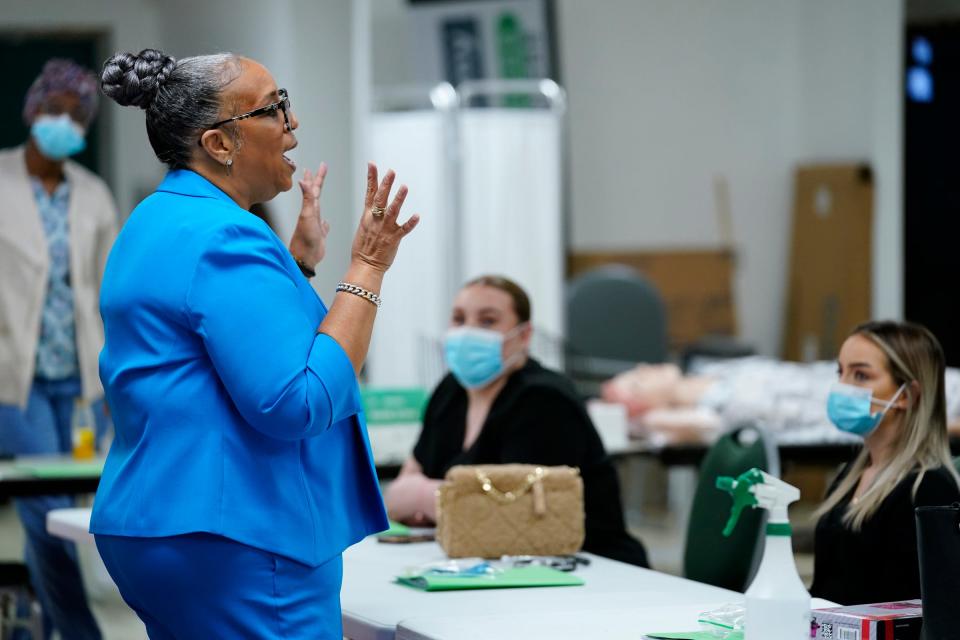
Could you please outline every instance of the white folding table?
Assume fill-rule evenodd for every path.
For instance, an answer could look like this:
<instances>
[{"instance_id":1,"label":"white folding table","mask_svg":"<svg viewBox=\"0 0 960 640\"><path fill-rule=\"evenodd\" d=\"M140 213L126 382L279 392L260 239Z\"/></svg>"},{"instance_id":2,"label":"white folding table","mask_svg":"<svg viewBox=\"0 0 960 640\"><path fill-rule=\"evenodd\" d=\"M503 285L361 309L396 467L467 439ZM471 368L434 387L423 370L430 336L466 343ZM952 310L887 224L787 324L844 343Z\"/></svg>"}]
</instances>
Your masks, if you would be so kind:
<instances>
[{"instance_id":1,"label":"white folding table","mask_svg":"<svg viewBox=\"0 0 960 640\"><path fill-rule=\"evenodd\" d=\"M344 552L344 578L341 596L345 636L354 640L388 640L395 637L398 627L415 632L424 621L437 624L438 637L456 638L462 636L447 634L446 619L453 628L459 628L459 621L483 620L486 637L499 637L508 631L491 626L501 617L508 621L528 617L543 621L555 615L580 612L586 616L598 611L621 612L641 607L660 607L685 603L694 603L707 609L743 599L739 593L587 554L591 561L590 566L578 568L576 573L586 581L585 586L540 588L426 592L393 583L392 577L402 573L405 568L446 558L436 543L385 544L369 538Z\"/></svg>"},{"instance_id":2,"label":"white folding table","mask_svg":"<svg viewBox=\"0 0 960 640\"><path fill-rule=\"evenodd\" d=\"M394 583L392 579L410 567L446 558L437 543L384 544L371 536L344 552L344 573L341 597L344 636L353 640L485 638L543 638L628 637L639 639L646 631L695 630L698 613L743 599L743 594L587 554L591 565L578 568L576 573L586 581L585 586L426 592ZM58 509L48 513L47 528L54 535L89 544L94 540L88 532L90 509ZM814 599L814 607L833 606L828 602Z\"/></svg>"}]
</instances>

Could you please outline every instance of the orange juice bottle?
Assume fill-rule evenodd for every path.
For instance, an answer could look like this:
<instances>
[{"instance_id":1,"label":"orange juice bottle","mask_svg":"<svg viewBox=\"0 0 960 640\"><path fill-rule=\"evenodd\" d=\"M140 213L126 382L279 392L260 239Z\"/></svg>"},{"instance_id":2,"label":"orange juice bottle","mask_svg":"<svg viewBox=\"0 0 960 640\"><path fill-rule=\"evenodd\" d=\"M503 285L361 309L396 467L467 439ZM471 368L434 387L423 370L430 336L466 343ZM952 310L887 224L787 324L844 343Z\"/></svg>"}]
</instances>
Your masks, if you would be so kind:
<instances>
[{"instance_id":1,"label":"orange juice bottle","mask_svg":"<svg viewBox=\"0 0 960 640\"><path fill-rule=\"evenodd\" d=\"M73 457L77 459L92 459L95 455L95 428L93 412L90 404L81 398L76 398L71 421L72 429L72 449Z\"/></svg>"}]
</instances>

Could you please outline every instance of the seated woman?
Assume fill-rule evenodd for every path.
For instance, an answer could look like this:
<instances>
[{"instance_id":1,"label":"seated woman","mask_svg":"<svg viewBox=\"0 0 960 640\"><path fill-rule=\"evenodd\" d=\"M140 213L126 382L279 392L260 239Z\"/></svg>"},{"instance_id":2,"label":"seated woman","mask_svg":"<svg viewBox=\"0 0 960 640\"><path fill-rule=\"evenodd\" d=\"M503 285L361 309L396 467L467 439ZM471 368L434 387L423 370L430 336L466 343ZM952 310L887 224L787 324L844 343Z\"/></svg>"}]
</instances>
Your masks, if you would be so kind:
<instances>
[{"instance_id":1,"label":"seated woman","mask_svg":"<svg viewBox=\"0 0 960 640\"><path fill-rule=\"evenodd\" d=\"M828 491L827 499L817 512L814 576L810 594L847 605L921 598L914 510L917 506L946 505L960 500L960 479L951 462L947 441L943 352L936 338L927 329L910 323L872 322L857 327L842 346L838 359L839 379L827 401L827 413L838 429L864 438L864 447L857 457L843 469Z\"/></svg>"},{"instance_id":2,"label":"seated woman","mask_svg":"<svg viewBox=\"0 0 960 640\"><path fill-rule=\"evenodd\" d=\"M543 367L527 355L531 337L529 298L519 286L504 277L483 276L465 284L454 301L450 330L445 339L445 357L451 373L440 382L427 405L421 434L411 457L405 462L397 479L388 487L385 497L389 516L402 522L419 523L435 521L435 492L448 469L454 465L520 463L579 467L584 484L586 551L640 566L648 566L645 548L625 530L617 474L583 405L567 378Z\"/></svg>"}]
</instances>

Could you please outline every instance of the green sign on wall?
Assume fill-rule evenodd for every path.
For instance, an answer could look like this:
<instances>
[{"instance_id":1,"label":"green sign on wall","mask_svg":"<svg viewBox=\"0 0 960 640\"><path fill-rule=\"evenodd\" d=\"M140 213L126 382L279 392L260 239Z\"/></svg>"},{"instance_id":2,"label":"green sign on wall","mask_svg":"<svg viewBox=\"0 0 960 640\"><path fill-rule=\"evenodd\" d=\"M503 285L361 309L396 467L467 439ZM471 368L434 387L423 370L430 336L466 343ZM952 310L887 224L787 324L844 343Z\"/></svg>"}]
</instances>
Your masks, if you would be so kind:
<instances>
[{"instance_id":1,"label":"green sign on wall","mask_svg":"<svg viewBox=\"0 0 960 640\"><path fill-rule=\"evenodd\" d=\"M403 424L418 423L422 421L423 414L428 398L427 390L422 388L365 388L360 391L368 425Z\"/></svg>"}]
</instances>

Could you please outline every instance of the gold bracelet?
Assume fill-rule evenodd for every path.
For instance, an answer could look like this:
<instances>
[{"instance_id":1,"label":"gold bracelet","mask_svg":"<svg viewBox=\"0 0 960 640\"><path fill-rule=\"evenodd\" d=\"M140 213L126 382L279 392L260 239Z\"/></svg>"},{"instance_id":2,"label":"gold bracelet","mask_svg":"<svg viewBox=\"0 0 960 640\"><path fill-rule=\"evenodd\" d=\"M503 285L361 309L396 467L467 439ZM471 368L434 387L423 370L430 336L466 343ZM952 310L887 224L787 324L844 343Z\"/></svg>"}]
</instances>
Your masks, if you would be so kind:
<instances>
[{"instance_id":1,"label":"gold bracelet","mask_svg":"<svg viewBox=\"0 0 960 640\"><path fill-rule=\"evenodd\" d=\"M339 282L336 288L336 292L347 292L365 299L372 303L379 308L383 302L379 295L356 285L343 282Z\"/></svg>"}]
</instances>

